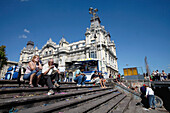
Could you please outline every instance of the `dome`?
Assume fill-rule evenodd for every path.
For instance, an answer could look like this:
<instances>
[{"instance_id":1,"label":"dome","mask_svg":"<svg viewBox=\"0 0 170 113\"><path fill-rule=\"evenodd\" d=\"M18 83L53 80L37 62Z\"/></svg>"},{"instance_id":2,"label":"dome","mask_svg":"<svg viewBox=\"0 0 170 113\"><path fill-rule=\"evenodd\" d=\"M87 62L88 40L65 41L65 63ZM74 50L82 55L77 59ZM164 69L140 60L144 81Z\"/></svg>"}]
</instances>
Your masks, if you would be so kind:
<instances>
[{"instance_id":1,"label":"dome","mask_svg":"<svg viewBox=\"0 0 170 113\"><path fill-rule=\"evenodd\" d=\"M28 40L27 45L31 45L34 46L34 42L33 41L29 41Z\"/></svg>"}]
</instances>

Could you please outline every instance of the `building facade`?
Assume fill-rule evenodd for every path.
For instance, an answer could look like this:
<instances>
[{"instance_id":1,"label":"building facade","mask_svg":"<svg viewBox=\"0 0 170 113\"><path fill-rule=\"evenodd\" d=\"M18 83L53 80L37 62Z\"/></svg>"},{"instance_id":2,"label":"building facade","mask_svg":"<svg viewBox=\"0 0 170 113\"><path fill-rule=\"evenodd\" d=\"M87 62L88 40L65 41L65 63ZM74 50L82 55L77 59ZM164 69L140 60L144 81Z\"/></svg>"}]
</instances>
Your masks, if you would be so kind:
<instances>
[{"instance_id":1,"label":"building facade","mask_svg":"<svg viewBox=\"0 0 170 113\"><path fill-rule=\"evenodd\" d=\"M60 44L57 44L50 38L44 46L40 49L39 50L36 46L34 49L34 44L32 41L28 41L26 49L25 46L22 51L21 51L19 63L21 63L23 67L26 67L31 59L33 55L39 55L41 60L43 64L47 62L49 58L53 58L54 60L55 65L59 67L63 67L67 69L71 68L72 65L77 61L81 59L90 59L88 58L96 59L100 60L102 65L102 71L107 72L107 76L111 74L117 74L118 72L118 67L116 53L116 49L114 41L111 41L111 37L109 32L106 31L104 26L101 25L101 22L99 17L95 14L93 14L90 21L91 23L90 28L87 28L85 34L85 40L81 40L77 42L70 43L66 41L66 40L63 36L59 43Z\"/></svg>"}]
</instances>

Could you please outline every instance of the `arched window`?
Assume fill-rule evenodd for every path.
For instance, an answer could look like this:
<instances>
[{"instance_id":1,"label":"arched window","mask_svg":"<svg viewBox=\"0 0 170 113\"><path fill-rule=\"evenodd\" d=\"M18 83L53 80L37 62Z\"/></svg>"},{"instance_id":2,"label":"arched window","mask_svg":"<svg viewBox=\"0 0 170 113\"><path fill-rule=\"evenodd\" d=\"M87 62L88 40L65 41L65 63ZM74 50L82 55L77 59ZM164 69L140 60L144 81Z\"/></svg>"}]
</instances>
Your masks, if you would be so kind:
<instances>
[{"instance_id":1,"label":"arched window","mask_svg":"<svg viewBox=\"0 0 170 113\"><path fill-rule=\"evenodd\" d=\"M90 49L89 58L97 58L97 51L96 53L97 49L95 46L96 45L91 45Z\"/></svg>"},{"instance_id":2,"label":"arched window","mask_svg":"<svg viewBox=\"0 0 170 113\"><path fill-rule=\"evenodd\" d=\"M78 49L79 45L76 45L76 49Z\"/></svg>"},{"instance_id":3,"label":"arched window","mask_svg":"<svg viewBox=\"0 0 170 113\"><path fill-rule=\"evenodd\" d=\"M70 46L70 50L73 50L72 46Z\"/></svg>"}]
</instances>

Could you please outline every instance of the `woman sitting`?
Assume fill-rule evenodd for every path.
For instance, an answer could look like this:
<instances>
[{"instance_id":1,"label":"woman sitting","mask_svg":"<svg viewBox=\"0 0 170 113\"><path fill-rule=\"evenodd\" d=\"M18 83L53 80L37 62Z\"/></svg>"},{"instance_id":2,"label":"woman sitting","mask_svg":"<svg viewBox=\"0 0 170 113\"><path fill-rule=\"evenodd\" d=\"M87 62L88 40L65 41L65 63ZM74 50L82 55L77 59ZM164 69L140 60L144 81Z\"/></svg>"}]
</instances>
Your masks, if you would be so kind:
<instances>
[{"instance_id":1,"label":"woman sitting","mask_svg":"<svg viewBox=\"0 0 170 113\"><path fill-rule=\"evenodd\" d=\"M42 86L38 84L42 74L40 73L42 73L41 69L42 71L42 66L40 62L39 61L39 57L40 56L37 55L33 56L33 57L31 61L30 61L27 68L26 67L26 71L23 78L25 80L29 80L29 87L34 87L32 81L33 83L33 79L36 75L37 79L36 82L36 86L40 87Z\"/></svg>"}]
</instances>

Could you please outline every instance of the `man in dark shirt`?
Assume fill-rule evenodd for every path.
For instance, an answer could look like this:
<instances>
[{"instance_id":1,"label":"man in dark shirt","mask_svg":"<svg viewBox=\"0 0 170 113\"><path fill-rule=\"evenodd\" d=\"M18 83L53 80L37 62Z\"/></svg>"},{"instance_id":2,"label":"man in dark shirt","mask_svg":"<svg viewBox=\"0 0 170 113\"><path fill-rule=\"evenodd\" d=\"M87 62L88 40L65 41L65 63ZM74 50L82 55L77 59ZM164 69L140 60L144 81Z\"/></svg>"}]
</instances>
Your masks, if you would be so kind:
<instances>
[{"instance_id":1,"label":"man in dark shirt","mask_svg":"<svg viewBox=\"0 0 170 113\"><path fill-rule=\"evenodd\" d=\"M144 83L142 87L140 87L141 95L142 96L140 96L142 100L141 99L141 103L142 103L144 107L148 108L148 101L146 97L145 99L146 91L146 85Z\"/></svg>"},{"instance_id":2,"label":"man in dark shirt","mask_svg":"<svg viewBox=\"0 0 170 113\"><path fill-rule=\"evenodd\" d=\"M143 85L140 89L141 93L141 95L146 95L146 90L145 86L146 86L144 83Z\"/></svg>"},{"instance_id":3,"label":"man in dark shirt","mask_svg":"<svg viewBox=\"0 0 170 113\"><path fill-rule=\"evenodd\" d=\"M93 75L91 77L91 82L99 83L99 79L100 80L98 75L96 70Z\"/></svg>"}]
</instances>

